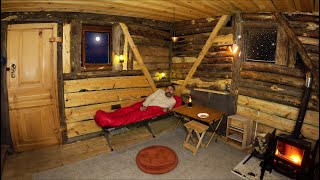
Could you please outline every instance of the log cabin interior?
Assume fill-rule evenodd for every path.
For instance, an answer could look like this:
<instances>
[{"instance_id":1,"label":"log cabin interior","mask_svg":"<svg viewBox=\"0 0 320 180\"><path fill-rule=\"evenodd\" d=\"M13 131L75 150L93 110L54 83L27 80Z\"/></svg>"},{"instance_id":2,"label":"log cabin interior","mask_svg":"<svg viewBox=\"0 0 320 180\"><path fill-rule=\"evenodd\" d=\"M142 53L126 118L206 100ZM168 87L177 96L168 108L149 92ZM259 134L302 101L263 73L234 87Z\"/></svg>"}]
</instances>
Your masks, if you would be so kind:
<instances>
[{"instance_id":1,"label":"log cabin interior","mask_svg":"<svg viewBox=\"0 0 320 180\"><path fill-rule=\"evenodd\" d=\"M121 107L125 107L141 101L157 89L164 89L173 83L177 94L186 103L191 96L193 105L198 103L225 112L217 131L218 140L237 150L252 154L258 134L271 134L275 130L275 136L282 134L298 134L296 138L310 143L310 157L305 158L314 160L309 166L312 176L319 168L318 148L319 130L319 0L137 0L94 0L90 1L70 0L1 0L1 152L2 176L6 179L32 178L33 173L65 165L110 152L100 127L94 119L97 110L111 112ZM114 144L115 150L150 139L150 135L139 129L119 143ZM176 126L172 122L170 126L162 127L162 131L166 132ZM178 122L176 114L171 114L174 122ZM243 129L238 140L237 128ZM30 160L34 162L32 167L27 167ZM201 150L193 158L201 157ZM213 140L209 146L216 146ZM40 156L40 152L48 155ZM179 128L186 129L182 124Z\"/></svg>"}]
</instances>

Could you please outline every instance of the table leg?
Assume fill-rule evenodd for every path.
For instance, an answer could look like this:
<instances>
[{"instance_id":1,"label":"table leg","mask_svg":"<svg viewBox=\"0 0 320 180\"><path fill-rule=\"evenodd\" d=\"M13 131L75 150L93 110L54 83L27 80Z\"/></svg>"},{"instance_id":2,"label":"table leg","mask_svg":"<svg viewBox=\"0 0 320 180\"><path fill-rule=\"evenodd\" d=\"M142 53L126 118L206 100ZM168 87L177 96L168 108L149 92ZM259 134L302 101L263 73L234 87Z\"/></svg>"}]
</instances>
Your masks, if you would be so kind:
<instances>
[{"instance_id":1,"label":"table leg","mask_svg":"<svg viewBox=\"0 0 320 180\"><path fill-rule=\"evenodd\" d=\"M196 146L197 151L199 147L202 143L202 141L206 132L205 130L200 136L200 133L196 132L197 136L199 140L198 139L198 144ZM193 154L194 156L196 152L194 152Z\"/></svg>"},{"instance_id":2,"label":"table leg","mask_svg":"<svg viewBox=\"0 0 320 180\"><path fill-rule=\"evenodd\" d=\"M183 122L183 116L180 116L175 113L173 114L176 114L179 120L174 129L173 130L174 133L180 124L182 120Z\"/></svg>"},{"instance_id":3,"label":"table leg","mask_svg":"<svg viewBox=\"0 0 320 180\"><path fill-rule=\"evenodd\" d=\"M180 117L179 120L174 129L173 128L173 132L175 132L181 121Z\"/></svg>"},{"instance_id":4,"label":"table leg","mask_svg":"<svg viewBox=\"0 0 320 180\"><path fill-rule=\"evenodd\" d=\"M223 116L222 116L219 121L211 136L207 144L206 145L207 148L210 143L218 128L219 128L221 121L222 123ZM213 128L211 125L209 126L212 128Z\"/></svg>"}]
</instances>

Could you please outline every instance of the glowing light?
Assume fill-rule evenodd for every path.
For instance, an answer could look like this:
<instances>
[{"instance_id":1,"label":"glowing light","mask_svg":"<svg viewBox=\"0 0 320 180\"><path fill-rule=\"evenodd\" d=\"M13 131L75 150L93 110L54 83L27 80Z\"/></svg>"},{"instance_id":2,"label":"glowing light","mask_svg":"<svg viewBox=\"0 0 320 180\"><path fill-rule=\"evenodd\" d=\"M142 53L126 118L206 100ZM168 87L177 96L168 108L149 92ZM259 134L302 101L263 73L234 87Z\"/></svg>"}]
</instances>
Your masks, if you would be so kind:
<instances>
[{"instance_id":1,"label":"glowing light","mask_svg":"<svg viewBox=\"0 0 320 180\"><path fill-rule=\"evenodd\" d=\"M231 46L229 46L229 50L232 54L236 54L238 50L238 48L237 44L233 44L231 48Z\"/></svg>"},{"instance_id":2,"label":"glowing light","mask_svg":"<svg viewBox=\"0 0 320 180\"><path fill-rule=\"evenodd\" d=\"M171 38L173 42L177 42L179 37L174 36L172 37Z\"/></svg>"},{"instance_id":3,"label":"glowing light","mask_svg":"<svg viewBox=\"0 0 320 180\"><path fill-rule=\"evenodd\" d=\"M100 37L98 35L95 39L96 41L100 41Z\"/></svg>"},{"instance_id":4,"label":"glowing light","mask_svg":"<svg viewBox=\"0 0 320 180\"><path fill-rule=\"evenodd\" d=\"M165 73L163 71L161 74L162 79L163 78L165 77Z\"/></svg>"},{"instance_id":5,"label":"glowing light","mask_svg":"<svg viewBox=\"0 0 320 180\"><path fill-rule=\"evenodd\" d=\"M124 60L124 59L123 55L120 55L119 58L119 60Z\"/></svg>"},{"instance_id":6,"label":"glowing light","mask_svg":"<svg viewBox=\"0 0 320 180\"><path fill-rule=\"evenodd\" d=\"M294 154L295 155L291 155L290 158L293 162L300 165L301 163L301 158L299 156Z\"/></svg>"}]
</instances>

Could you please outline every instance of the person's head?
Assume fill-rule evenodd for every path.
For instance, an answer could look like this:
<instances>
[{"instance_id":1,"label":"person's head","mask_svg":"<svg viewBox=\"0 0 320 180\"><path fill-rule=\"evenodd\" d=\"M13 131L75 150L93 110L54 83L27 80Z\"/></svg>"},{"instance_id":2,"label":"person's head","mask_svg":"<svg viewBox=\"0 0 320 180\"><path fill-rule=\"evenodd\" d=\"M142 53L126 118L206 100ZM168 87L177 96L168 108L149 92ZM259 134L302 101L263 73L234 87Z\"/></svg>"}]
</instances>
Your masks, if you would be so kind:
<instances>
[{"instance_id":1,"label":"person's head","mask_svg":"<svg viewBox=\"0 0 320 180\"><path fill-rule=\"evenodd\" d=\"M175 87L173 85L169 85L166 87L165 94L168 98L169 97L173 96L173 95L175 91Z\"/></svg>"}]
</instances>

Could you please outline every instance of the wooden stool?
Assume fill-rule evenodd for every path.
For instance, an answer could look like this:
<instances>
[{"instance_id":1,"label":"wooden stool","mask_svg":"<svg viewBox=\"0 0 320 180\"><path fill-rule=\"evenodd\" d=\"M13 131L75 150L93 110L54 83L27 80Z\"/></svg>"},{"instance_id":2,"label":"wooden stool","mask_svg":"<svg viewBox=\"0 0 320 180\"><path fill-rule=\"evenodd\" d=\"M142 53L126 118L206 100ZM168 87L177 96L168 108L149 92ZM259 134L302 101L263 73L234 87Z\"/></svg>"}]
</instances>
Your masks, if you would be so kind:
<instances>
[{"instance_id":1,"label":"wooden stool","mask_svg":"<svg viewBox=\"0 0 320 180\"><path fill-rule=\"evenodd\" d=\"M193 120L189 122L184 124L184 125L187 129L188 130L188 134L186 139L183 144L183 148L184 147L188 149L193 152L193 155L195 155L198 150L199 147L202 143L202 139L203 139L207 129L210 127L208 126ZM188 142L191 137L192 140L192 133L194 130L197 136L198 140L198 142L196 146L191 145L189 142Z\"/></svg>"}]
</instances>

